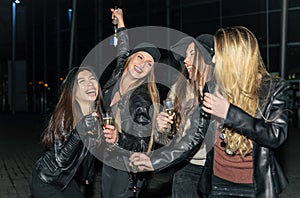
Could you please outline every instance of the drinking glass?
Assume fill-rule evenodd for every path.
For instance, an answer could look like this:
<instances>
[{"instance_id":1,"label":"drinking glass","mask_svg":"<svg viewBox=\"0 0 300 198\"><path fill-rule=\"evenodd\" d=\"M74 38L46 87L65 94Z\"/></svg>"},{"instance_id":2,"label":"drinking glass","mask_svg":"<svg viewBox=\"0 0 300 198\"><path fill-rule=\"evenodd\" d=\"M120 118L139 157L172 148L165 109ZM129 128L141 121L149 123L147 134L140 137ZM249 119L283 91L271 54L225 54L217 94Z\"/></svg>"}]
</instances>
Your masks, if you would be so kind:
<instances>
[{"instance_id":1,"label":"drinking glass","mask_svg":"<svg viewBox=\"0 0 300 198\"><path fill-rule=\"evenodd\" d=\"M174 100L168 99L167 99L163 101L164 105L164 111L168 113L169 116L173 116L173 121L174 119L174 115L175 111ZM169 131L168 136L171 140L175 135L174 126L174 124L171 124L170 133Z\"/></svg>"},{"instance_id":2,"label":"drinking glass","mask_svg":"<svg viewBox=\"0 0 300 198\"><path fill-rule=\"evenodd\" d=\"M106 125L114 125L113 115L111 111L108 111L102 114L103 124L104 128L106 128ZM111 151L114 145L115 144L107 143L106 143L108 147L107 148L108 151ZM105 139L104 135L103 138Z\"/></svg>"}]
</instances>

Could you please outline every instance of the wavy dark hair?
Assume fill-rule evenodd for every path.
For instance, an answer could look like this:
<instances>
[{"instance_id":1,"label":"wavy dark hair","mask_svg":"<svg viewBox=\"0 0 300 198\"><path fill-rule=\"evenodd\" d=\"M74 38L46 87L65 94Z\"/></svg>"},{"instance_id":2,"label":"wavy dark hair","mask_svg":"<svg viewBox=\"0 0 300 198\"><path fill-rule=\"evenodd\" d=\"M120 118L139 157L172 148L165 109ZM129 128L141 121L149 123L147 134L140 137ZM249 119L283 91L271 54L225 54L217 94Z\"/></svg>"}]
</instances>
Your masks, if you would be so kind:
<instances>
[{"instance_id":1,"label":"wavy dark hair","mask_svg":"<svg viewBox=\"0 0 300 198\"><path fill-rule=\"evenodd\" d=\"M47 127L42 134L42 138L41 143L45 148L49 148L53 146L54 139L62 142L65 141L68 136L72 132L76 125L82 117L82 113L80 107L78 103L75 99L75 92L78 85L77 81L77 77L80 72L85 70L89 71L99 80L92 67L75 67L70 70L64 81L62 83L60 90L60 96L57 104L51 116L50 115L50 120ZM98 95L95 101L94 105L94 109L101 114L102 112L102 93L99 85Z\"/></svg>"}]
</instances>

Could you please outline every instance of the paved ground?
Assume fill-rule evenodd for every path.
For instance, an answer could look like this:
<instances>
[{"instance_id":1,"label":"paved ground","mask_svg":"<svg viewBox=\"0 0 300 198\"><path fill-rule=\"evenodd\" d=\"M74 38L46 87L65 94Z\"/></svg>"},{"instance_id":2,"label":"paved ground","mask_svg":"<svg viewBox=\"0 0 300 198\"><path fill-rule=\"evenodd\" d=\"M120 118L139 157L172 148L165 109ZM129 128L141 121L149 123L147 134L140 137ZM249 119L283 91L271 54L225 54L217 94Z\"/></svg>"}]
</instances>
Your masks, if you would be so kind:
<instances>
[{"instance_id":1,"label":"paved ground","mask_svg":"<svg viewBox=\"0 0 300 198\"><path fill-rule=\"evenodd\" d=\"M28 181L30 177L33 164L41 152L41 148L39 144L39 137L44 125L44 117L37 114L30 114L20 113L13 116L9 115L0 114L0 189L0 198L28 198L30 194L28 185ZM287 189L281 194L280 198L293 198L300 197L300 144L298 143L300 138L300 130L296 128L292 128L289 133L289 137L287 141L277 152L278 157L288 176L290 183ZM171 188L170 184L172 169L153 176L149 183L149 187L145 194L145 198L151 197L170 198L171 194L170 192ZM81 189L86 192L86 198L100 198L100 187L101 181L100 176L101 164L99 163L94 185L90 189Z\"/></svg>"}]
</instances>

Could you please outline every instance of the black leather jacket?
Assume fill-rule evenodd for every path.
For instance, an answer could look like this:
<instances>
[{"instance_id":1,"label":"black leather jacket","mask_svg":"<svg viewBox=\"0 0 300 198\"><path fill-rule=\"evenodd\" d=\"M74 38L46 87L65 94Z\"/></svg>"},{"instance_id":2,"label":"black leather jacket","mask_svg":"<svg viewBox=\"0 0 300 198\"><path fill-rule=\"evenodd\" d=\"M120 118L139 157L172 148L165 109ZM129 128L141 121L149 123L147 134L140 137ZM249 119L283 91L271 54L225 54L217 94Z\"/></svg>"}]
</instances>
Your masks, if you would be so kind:
<instances>
[{"instance_id":1,"label":"black leather jacket","mask_svg":"<svg viewBox=\"0 0 300 198\"><path fill-rule=\"evenodd\" d=\"M91 138L87 138L83 139L83 136L79 135L79 134L75 128L69 136L66 141L62 143L56 140L54 142L54 146L50 149L45 151L36 163L34 169L41 180L47 183L58 186L63 190L65 189L73 178L81 164L82 166L82 176L84 180L88 180L90 184L93 180L94 172L94 158L89 152L87 148L92 149L97 143Z\"/></svg>"},{"instance_id":2,"label":"black leather jacket","mask_svg":"<svg viewBox=\"0 0 300 198\"><path fill-rule=\"evenodd\" d=\"M223 123L236 129L246 136L253 140L253 155L254 179L255 197L267 198L272 197L277 197L288 184L287 178L276 160L274 154L274 149L278 148L287 139L288 123L288 117L287 104L288 98L287 90L290 88L285 80L278 78L274 78L273 80L262 84L260 92L260 104L262 113L264 117L263 119L259 112L255 117L250 116L239 108L231 104L229 108L227 116ZM169 166L185 159L189 155L195 151L195 148L199 148L203 140L205 133L207 120L200 117L193 121L191 129L180 141L174 141L166 148L161 152L151 157L152 164L156 170L160 170L163 164ZM213 149L207 154L206 162L201 179L199 184L199 188L202 193L209 194L211 189L211 177L213 173ZM198 127L197 131L194 127ZM268 120L267 122L264 118Z\"/></svg>"},{"instance_id":3,"label":"black leather jacket","mask_svg":"<svg viewBox=\"0 0 300 198\"><path fill-rule=\"evenodd\" d=\"M150 96L147 87L147 83L145 83L132 90L128 91L120 100L116 105L119 107L120 111L122 132L119 135L118 145L122 148L132 151L146 151L149 143L152 127L152 119L151 121L152 113L151 108L152 104ZM128 36L126 28L119 28L118 31L118 56L116 68L114 70L112 76L108 81L103 88L104 102L104 108L109 109L112 98L116 92L119 88L119 82L123 73L123 67L125 62L130 54Z\"/></svg>"}]
</instances>

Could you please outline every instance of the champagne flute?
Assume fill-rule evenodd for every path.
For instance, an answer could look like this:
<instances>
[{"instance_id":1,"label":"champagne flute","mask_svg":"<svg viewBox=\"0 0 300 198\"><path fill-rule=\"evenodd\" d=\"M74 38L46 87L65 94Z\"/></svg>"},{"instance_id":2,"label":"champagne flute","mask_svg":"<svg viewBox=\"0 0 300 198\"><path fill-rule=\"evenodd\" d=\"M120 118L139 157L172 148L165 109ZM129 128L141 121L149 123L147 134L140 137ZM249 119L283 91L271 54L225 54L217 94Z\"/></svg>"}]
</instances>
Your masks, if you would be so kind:
<instances>
[{"instance_id":1,"label":"champagne flute","mask_svg":"<svg viewBox=\"0 0 300 198\"><path fill-rule=\"evenodd\" d=\"M166 113L167 112L169 116L175 116L174 115L175 111L174 100L170 99L167 99L163 101L164 105L164 109ZM168 136L171 139L175 136L174 127L173 123L172 125L171 123L171 128L169 133ZM173 121L174 119L174 117L173 117Z\"/></svg>"},{"instance_id":2,"label":"champagne flute","mask_svg":"<svg viewBox=\"0 0 300 198\"><path fill-rule=\"evenodd\" d=\"M103 125L105 129L106 127L106 125L112 125L114 124L112 112L110 111L105 111L107 112L103 113L102 117L103 121ZM108 148L106 149L109 151L111 151L114 145L115 144L107 143ZM106 138L103 135L104 139Z\"/></svg>"},{"instance_id":3,"label":"champagne flute","mask_svg":"<svg viewBox=\"0 0 300 198\"><path fill-rule=\"evenodd\" d=\"M106 125L113 125L113 117L111 112L110 111L106 111L108 112L103 113L103 120L104 128L106 128Z\"/></svg>"}]
</instances>

